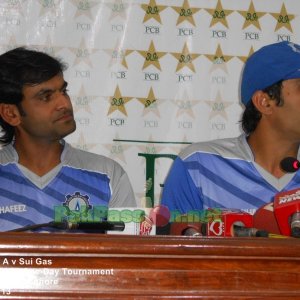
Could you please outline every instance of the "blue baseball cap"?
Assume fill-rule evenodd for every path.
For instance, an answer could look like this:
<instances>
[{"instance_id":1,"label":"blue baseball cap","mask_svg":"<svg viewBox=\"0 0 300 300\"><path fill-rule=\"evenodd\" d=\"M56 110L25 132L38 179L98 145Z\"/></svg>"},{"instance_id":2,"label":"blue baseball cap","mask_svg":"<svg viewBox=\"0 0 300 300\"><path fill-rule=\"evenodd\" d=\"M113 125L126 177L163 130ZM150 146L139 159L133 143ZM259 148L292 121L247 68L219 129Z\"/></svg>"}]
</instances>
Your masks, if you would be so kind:
<instances>
[{"instance_id":1,"label":"blue baseball cap","mask_svg":"<svg viewBox=\"0 0 300 300\"><path fill-rule=\"evenodd\" d=\"M247 60L243 71L241 83L241 101L245 106L250 101L255 91L262 90L282 80L300 78L300 45L285 41L268 45L261 48L252 54Z\"/></svg>"}]
</instances>

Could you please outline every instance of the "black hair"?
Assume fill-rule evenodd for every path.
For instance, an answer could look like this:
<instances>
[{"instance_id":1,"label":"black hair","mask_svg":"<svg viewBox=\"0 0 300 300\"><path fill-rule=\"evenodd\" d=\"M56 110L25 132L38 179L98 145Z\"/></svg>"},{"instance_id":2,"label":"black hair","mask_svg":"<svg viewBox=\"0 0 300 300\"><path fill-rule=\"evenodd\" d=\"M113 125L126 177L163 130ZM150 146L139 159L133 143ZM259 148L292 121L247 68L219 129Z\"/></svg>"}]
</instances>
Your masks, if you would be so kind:
<instances>
[{"instance_id":1,"label":"black hair","mask_svg":"<svg viewBox=\"0 0 300 300\"><path fill-rule=\"evenodd\" d=\"M252 101L251 99L247 104L245 109L243 113L241 122L242 124L242 128L247 135L251 134L256 128L261 118L261 113L257 110ZM271 99L275 101L277 106L282 106L284 103L284 101L281 94L282 82L283 81L280 81L262 90L263 92L268 94L270 98Z\"/></svg>"},{"instance_id":2,"label":"black hair","mask_svg":"<svg viewBox=\"0 0 300 300\"><path fill-rule=\"evenodd\" d=\"M20 111L23 94L22 92L24 85L34 85L42 83L63 72L67 67L67 65L58 59L40 51L28 49L24 47L19 47L0 55L0 103L13 104L17 106ZM15 130L13 126L4 121L0 115L0 124L3 134L0 138L0 143L5 145L9 143L13 140Z\"/></svg>"}]
</instances>

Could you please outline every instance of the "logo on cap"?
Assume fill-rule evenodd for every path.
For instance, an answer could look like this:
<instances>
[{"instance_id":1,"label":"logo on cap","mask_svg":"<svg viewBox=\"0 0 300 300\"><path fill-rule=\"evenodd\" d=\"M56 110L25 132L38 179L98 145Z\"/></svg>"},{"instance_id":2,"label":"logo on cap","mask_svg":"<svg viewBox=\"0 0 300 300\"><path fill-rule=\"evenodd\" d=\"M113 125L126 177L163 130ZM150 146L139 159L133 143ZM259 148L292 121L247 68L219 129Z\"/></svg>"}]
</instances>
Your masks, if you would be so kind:
<instances>
[{"instance_id":1,"label":"logo on cap","mask_svg":"<svg viewBox=\"0 0 300 300\"><path fill-rule=\"evenodd\" d=\"M300 48L298 48L296 44L292 43L288 43L288 46L290 46L294 52L300 53Z\"/></svg>"}]
</instances>

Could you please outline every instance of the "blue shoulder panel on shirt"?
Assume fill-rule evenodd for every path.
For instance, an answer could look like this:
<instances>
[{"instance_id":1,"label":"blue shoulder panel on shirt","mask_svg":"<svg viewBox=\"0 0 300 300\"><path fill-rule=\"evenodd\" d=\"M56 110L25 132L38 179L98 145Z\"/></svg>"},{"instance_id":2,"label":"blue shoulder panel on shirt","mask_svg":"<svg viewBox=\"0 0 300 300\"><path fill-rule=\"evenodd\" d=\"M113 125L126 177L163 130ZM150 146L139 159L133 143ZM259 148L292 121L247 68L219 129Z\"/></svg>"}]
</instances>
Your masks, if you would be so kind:
<instances>
[{"instance_id":1,"label":"blue shoulder panel on shirt","mask_svg":"<svg viewBox=\"0 0 300 300\"><path fill-rule=\"evenodd\" d=\"M183 161L179 157L175 159L172 168L172 170L167 178L164 185L161 204L167 206L171 210L175 210L179 209L182 214L190 210L196 210L194 209L203 210L202 202L199 190L196 189L191 177L189 174Z\"/></svg>"}]
</instances>

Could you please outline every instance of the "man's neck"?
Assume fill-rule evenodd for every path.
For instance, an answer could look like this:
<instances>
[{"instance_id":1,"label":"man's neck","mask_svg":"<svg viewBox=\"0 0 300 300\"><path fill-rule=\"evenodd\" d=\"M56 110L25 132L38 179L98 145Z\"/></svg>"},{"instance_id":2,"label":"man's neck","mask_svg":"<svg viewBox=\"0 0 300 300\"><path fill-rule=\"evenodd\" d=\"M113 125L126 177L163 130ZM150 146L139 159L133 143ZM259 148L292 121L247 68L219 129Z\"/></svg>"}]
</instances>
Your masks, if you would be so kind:
<instances>
[{"instance_id":1,"label":"man's neck","mask_svg":"<svg viewBox=\"0 0 300 300\"><path fill-rule=\"evenodd\" d=\"M282 177L285 173L280 167L280 163L282 159L289 156L293 157L297 157L299 145L299 143L295 142L291 142L290 140L282 138L275 134L266 134L261 130L257 130L248 137L248 143L251 149L254 156L254 161L263 168L274 176L278 178Z\"/></svg>"},{"instance_id":2,"label":"man's neck","mask_svg":"<svg viewBox=\"0 0 300 300\"><path fill-rule=\"evenodd\" d=\"M63 149L63 145L58 142L48 144L44 144L34 145L33 144L24 146L24 144L19 144L16 142L14 146L18 154L19 159L18 163L25 167L37 175L42 176L46 174L59 164L61 160L61 154Z\"/></svg>"}]
</instances>

